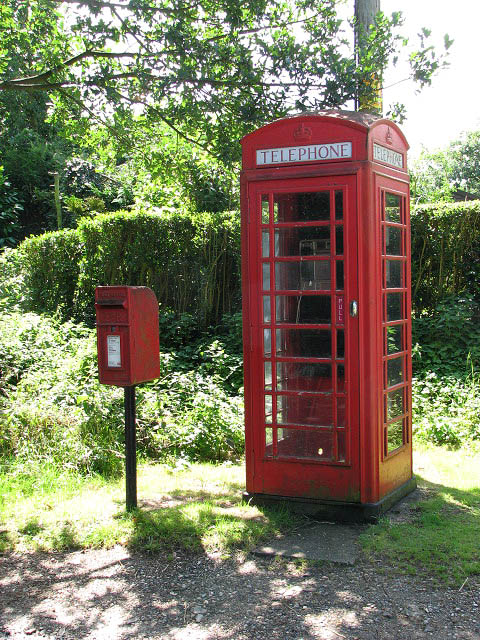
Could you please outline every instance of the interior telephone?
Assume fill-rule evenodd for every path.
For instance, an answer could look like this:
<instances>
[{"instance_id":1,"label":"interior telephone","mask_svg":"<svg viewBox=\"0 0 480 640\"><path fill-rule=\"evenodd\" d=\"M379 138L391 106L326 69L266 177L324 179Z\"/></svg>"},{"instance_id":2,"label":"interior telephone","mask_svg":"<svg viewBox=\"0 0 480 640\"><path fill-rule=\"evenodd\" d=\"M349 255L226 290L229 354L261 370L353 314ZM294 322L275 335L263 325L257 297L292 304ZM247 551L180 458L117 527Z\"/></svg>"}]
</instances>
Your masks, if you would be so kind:
<instances>
[{"instance_id":1,"label":"interior telephone","mask_svg":"<svg viewBox=\"0 0 480 640\"><path fill-rule=\"evenodd\" d=\"M330 261L302 261L300 265L300 283L301 289L310 290L330 290ZM299 252L300 256L330 255L330 239L306 239L299 242ZM299 295L297 306L296 321L297 324L302 322L302 300L303 296Z\"/></svg>"}]
</instances>

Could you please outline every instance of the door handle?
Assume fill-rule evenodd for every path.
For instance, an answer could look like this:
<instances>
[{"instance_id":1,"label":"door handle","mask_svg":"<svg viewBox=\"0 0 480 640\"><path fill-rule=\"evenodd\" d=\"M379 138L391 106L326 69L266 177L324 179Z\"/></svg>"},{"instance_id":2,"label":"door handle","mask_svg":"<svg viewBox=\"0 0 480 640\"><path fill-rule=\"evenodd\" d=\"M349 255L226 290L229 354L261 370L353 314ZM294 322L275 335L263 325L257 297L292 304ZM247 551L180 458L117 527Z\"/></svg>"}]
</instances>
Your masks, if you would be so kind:
<instances>
[{"instance_id":1,"label":"door handle","mask_svg":"<svg viewBox=\"0 0 480 640\"><path fill-rule=\"evenodd\" d=\"M355 300L354 300L350 302L350 314L352 318L354 318L358 316L358 302Z\"/></svg>"}]
</instances>

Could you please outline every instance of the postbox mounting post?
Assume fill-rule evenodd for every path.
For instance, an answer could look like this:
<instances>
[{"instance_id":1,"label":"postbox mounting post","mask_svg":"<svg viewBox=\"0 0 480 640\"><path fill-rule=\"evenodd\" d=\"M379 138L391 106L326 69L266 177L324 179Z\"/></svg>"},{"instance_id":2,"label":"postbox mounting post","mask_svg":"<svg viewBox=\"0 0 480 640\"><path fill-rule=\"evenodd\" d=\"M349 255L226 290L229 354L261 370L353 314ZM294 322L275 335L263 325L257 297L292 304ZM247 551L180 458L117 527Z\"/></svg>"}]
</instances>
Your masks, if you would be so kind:
<instances>
[{"instance_id":1,"label":"postbox mounting post","mask_svg":"<svg viewBox=\"0 0 480 640\"><path fill-rule=\"evenodd\" d=\"M128 512L137 507L137 486L136 463L136 408L135 385L124 387L125 428L125 463L126 485L126 508Z\"/></svg>"}]
</instances>

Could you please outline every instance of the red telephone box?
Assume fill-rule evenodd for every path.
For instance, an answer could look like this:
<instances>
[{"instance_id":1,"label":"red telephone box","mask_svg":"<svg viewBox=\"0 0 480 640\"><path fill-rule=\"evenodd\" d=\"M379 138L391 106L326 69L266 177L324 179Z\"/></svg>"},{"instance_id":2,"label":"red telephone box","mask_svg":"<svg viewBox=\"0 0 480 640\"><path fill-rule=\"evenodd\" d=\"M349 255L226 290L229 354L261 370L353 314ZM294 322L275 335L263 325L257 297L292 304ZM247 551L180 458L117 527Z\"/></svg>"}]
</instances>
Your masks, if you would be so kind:
<instances>
[{"instance_id":1,"label":"red telephone box","mask_svg":"<svg viewBox=\"0 0 480 640\"><path fill-rule=\"evenodd\" d=\"M247 485L247 498L261 504L286 500L309 513L347 519L373 519L417 486L412 474L411 415L411 364L409 182L406 163L408 145L397 124L373 115L341 111L330 111L279 120L255 131L243 138L242 205L242 243Z\"/></svg>"}]
</instances>

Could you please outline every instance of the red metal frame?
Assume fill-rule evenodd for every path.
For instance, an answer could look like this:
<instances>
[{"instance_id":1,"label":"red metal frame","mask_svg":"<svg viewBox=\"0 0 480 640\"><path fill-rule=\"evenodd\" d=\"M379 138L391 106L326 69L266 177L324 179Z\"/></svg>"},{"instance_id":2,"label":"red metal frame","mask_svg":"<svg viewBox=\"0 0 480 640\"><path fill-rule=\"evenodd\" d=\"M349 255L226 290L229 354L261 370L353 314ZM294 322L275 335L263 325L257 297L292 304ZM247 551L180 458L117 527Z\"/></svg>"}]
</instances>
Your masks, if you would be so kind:
<instances>
[{"instance_id":1,"label":"red metal frame","mask_svg":"<svg viewBox=\"0 0 480 640\"><path fill-rule=\"evenodd\" d=\"M411 440L411 383L410 252L406 152L409 146L395 124L372 117L340 112L281 120L248 135L243 142L243 167L241 188L247 487L249 494L365 504L375 503L412 479ZM331 366L332 387L329 396L325 395L327 382L319 374L316 382L296 377L300 391L274 387L277 363L282 371L300 371L299 365L313 367L310 371L322 371L317 365ZM301 199L323 198L318 192L329 192L329 218L293 219L292 213ZM301 322L298 310L303 300L311 299L314 308L313 296L330 296L330 313L325 323ZM318 234L326 238L331 238L302 246L318 249L317 255L296 255L289 249L275 255L275 230L278 234L278 246L290 247L294 238ZM332 331L331 352L319 357L294 351L297 339L309 337L323 344L327 331ZM336 385L337 372L336 331L344 323L346 386L343 394ZM394 360L404 362L403 380L387 391L384 387L387 363ZM280 288L289 269L297 273L301 284L302 264L315 279L297 287ZM404 337L401 354L386 353L385 331L389 327L392 341L398 336L395 327L401 325ZM401 202L402 221L384 220L386 192L389 202ZM384 233L401 238L401 255L386 256ZM399 268L392 263L403 264L402 286L387 289L386 266L398 280ZM346 424L343 431L337 424L336 405L342 398L346 398ZM404 389L405 404L400 415L385 423L386 401L391 414L398 410L399 389ZM278 330L284 335L291 352L277 353L275 341ZM343 257L335 254L336 230L343 225ZM336 193L343 192L343 220L335 219ZM344 290L338 290L335 280L339 261L344 265ZM397 418L402 421L403 443L391 451L400 433L391 426ZM345 460L337 452L342 433L348 433ZM264 331L270 332L271 353L265 357L263 342ZM330 263L330 287L315 275L326 273L325 263ZM331 433L332 450L318 445L326 433ZM273 218L275 201L280 209L284 197L283 220ZM262 253L262 232L268 232L268 256ZM358 302L358 318L349 314L351 302ZM256 166L257 158L275 160L275 164ZM396 305L401 298L401 319L391 319L399 312ZM264 370L273 378L265 389ZM271 445L265 443L266 428L272 436ZM281 413L275 414L276 400L280 397ZM295 163L288 160L298 157L310 160ZM281 313L279 322L276 317L277 303ZM389 214L397 216L396 209L390 207ZM306 457L297 454L305 446ZM290 440L298 448L289 450ZM385 316L388 298L389 318ZM320 426L328 421L329 430Z\"/></svg>"}]
</instances>

